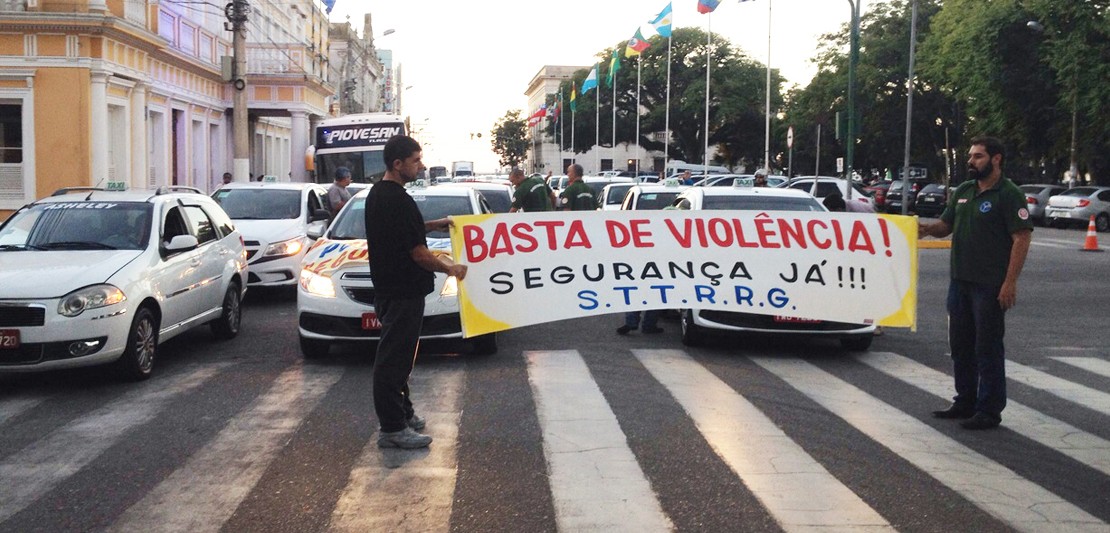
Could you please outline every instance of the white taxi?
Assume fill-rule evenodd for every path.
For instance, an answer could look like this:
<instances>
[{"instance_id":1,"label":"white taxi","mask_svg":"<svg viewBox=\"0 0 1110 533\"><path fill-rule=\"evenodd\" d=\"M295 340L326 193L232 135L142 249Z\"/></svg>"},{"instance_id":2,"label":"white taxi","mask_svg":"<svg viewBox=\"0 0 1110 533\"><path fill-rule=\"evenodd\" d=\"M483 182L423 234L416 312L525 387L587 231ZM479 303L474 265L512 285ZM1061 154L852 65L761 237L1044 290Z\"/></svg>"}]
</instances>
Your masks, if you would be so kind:
<instances>
[{"instance_id":1,"label":"white taxi","mask_svg":"<svg viewBox=\"0 0 1110 533\"><path fill-rule=\"evenodd\" d=\"M175 187L149 191L65 190L21 208L0 227L0 372L49 370L112 363L124 377L136 380L147 379L153 371L159 343L201 324L209 324L216 337L228 339L239 334L241 313L240 302L246 289L247 266L242 237L222 209L199 190Z\"/></svg>"},{"instance_id":2,"label":"white taxi","mask_svg":"<svg viewBox=\"0 0 1110 533\"><path fill-rule=\"evenodd\" d=\"M305 358L316 358L327 354L332 343L343 341L377 341L381 326L374 309L374 289L369 267L365 226L365 203L369 189L355 194L328 229L312 246L306 254L300 271L297 300L300 346ZM426 221L451 216L491 213L488 204L474 188L452 184L418 187L408 189ZM425 310L421 339L462 339L456 279L437 272L435 279L435 290L426 297ZM451 246L447 232L430 232L427 237L428 248L438 256L450 258ZM470 345L472 352L482 354L494 353L496 349L495 334L472 338Z\"/></svg>"},{"instance_id":3,"label":"white taxi","mask_svg":"<svg viewBox=\"0 0 1110 533\"><path fill-rule=\"evenodd\" d=\"M626 193L620 206L620 210L656 210L663 209L671 205L677 196L690 186L684 185L676 178L669 178L660 183L645 183L632 186Z\"/></svg>"}]
</instances>

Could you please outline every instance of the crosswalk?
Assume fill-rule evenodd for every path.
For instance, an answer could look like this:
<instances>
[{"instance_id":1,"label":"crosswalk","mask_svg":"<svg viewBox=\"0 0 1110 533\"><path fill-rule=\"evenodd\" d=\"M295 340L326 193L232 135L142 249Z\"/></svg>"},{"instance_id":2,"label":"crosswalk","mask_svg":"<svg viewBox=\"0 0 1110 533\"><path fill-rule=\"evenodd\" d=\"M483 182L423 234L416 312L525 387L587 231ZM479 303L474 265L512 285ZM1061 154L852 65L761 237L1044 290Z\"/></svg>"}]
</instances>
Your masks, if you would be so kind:
<instances>
[{"instance_id":1,"label":"crosswalk","mask_svg":"<svg viewBox=\"0 0 1110 533\"><path fill-rule=\"evenodd\" d=\"M944 405L953 392L948 369L938 369L893 352L869 352L837 359L753 355L721 360L677 349L629 349L601 354L557 349L499 355L506 363L496 376L526 381L528 395L515 400L534 407L534 419L502 421L512 428L536 424L538 438L497 444L500 450L532 449L543 455L543 472L534 477L549 497L549 507L517 508L510 487L488 487L488 501L460 509L462 478L498 465L498 458L464 453L463 423L468 409L496 412L498 406L481 403L481 388L495 385L476 380L471 363L418 365L409 384L434 443L428 450L379 450L374 432L332 432L334 439L358 438L342 453L326 432L305 444L298 431L339 408L365 414L360 424L373 426L368 373L339 364L296 364L274 370L225 416L195 449L167 455L170 464L128 464L126 441L172 412L170 407L212 393L213 383L242 370L234 362L192 366L122 390L115 397L41 433L41 437L20 449L0 450L0 532L42 529L35 517L52 516L50 530L135 532L299 531L372 532L465 530L484 514L533 514L551 530L645 532L703 529L701 514L721 513L731 530L832 531L895 531L921 528L889 493L930 494L936 499L911 503L936 521L931 529L962 530L974 525L1000 530L1110 532L1110 362L1096 357L1052 357L1040 366L1007 362L1007 378L1014 384L1001 431L962 432L926 416L930 408ZM668 446L675 439L696 439L707 456L666 459L690 466L685 475L718 485L716 502L676 502L688 480L662 475L643 446ZM282 463L292 457L310 463L288 471L303 473L333 460L350 463L317 501L327 502L322 512L283 499L282 493L296 480L282 479ZM0 432L18 432L34 425L36 413L52 408L49 393L0 393ZM116 500L106 488L98 516L56 518L67 511L67 495L88 495L82 484L122 485L111 479L87 479L109 470L136 479ZM642 391L657 391L644 413L648 419L628 419ZM766 523L728 523L728 515L767 516ZM668 434L678 415L694 432ZM365 388L365 402L350 406L350 391ZM1032 467L1022 460L1025 453L1049 466ZM814 419L825 425L818 440L811 430ZM855 446L874 456L861 464ZM319 518L286 521L288 517L312 513ZM243 518L269 514L265 522ZM1078 408L1055 413L1059 404ZM950 510L959 521L944 523Z\"/></svg>"}]
</instances>

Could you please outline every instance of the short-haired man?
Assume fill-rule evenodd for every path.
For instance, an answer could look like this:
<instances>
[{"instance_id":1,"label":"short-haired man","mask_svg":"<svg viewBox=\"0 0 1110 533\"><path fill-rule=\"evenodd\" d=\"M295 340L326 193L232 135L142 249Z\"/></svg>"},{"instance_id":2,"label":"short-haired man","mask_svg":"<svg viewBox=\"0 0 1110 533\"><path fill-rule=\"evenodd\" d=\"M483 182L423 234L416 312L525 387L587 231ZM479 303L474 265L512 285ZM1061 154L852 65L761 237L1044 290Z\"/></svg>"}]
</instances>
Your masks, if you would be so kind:
<instances>
[{"instance_id":1,"label":"short-haired man","mask_svg":"<svg viewBox=\"0 0 1110 533\"><path fill-rule=\"evenodd\" d=\"M767 179L768 174L767 169L761 168L756 170L753 177L754 187L767 187L768 182Z\"/></svg>"},{"instance_id":2,"label":"short-haired man","mask_svg":"<svg viewBox=\"0 0 1110 533\"><path fill-rule=\"evenodd\" d=\"M559 203L562 210L578 211L581 210L596 210L597 206L597 201L591 189L582 180L583 168L578 164L574 163L569 165L566 170L568 181L567 186L559 193Z\"/></svg>"},{"instance_id":3,"label":"short-haired man","mask_svg":"<svg viewBox=\"0 0 1110 533\"><path fill-rule=\"evenodd\" d=\"M947 301L950 346L953 361L956 396L950 408L933 412L934 417L948 419L965 419L960 426L973 430L994 428L1000 424L1002 411L1007 403L1003 345L1005 312L1016 304L1017 280L1022 270L1031 241L1032 224L1024 195L1014 183L1002 176L1003 146L999 140L991 137L978 137L971 140L968 163L968 179L956 189L938 222L919 225L919 234L942 237L952 234L951 277Z\"/></svg>"},{"instance_id":4,"label":"short-haired man","mask_svg":"<svg viewBox=\"0 0 1110 533\"><path fill-rule=\"evenodd\" d=\"M227 172L225 172L222 176L222 184L229 184L233 181L233 177L231 173Z\"/></svg>"},{"instance_id":5,"label":"short-haired man","mask_svg":"<svg viewBox=\"0 0 1110 533\"><path fill-rule=\"evenodd\" d=\"M416 431L425 428L425 420L415 414L409 392L408 379L415 362L421 331L426 295L434 290L434 272L441 272L463 281L468 267L440 260L426 247L426 232L446 230L452 223L446 218L425 222L415 202L405 189L405 184L415 181L423 168L421 146L411 137L399 135L388 140L382 152L387 169L383 178L371 188L366 201L365 222L371 275L375 293L374 308L382 327L374 364L373 399L380 426L378 447L414 449L428 446L433 439Z\"/></svg>"},{"instance_id":6,"label":"short-haired man","mask_svg":"<svg viewBox=\"0 0 1110 533\"><path fill-rule=\"evenodd\" d=\"M327 191L327 198L329 210L333 219L337 215L350 199L351 195L347 188L352 181L352 175L350 170L346 167L341 166L336 169L334 181Z\"/></svg>"},{"instance_id":7,"label":"short-haired man","mask_svg":"<svg viewBox=\"0 0 1110 533\"><path fill-rule=\"evenodd\" d=\"M536 177L526 178L522 169L515 168L510 172L509 180L515 188L510 212L522 211L526 212L549 211L553 210L553 193L542 178Z\"/></svg>"}]
</instances>

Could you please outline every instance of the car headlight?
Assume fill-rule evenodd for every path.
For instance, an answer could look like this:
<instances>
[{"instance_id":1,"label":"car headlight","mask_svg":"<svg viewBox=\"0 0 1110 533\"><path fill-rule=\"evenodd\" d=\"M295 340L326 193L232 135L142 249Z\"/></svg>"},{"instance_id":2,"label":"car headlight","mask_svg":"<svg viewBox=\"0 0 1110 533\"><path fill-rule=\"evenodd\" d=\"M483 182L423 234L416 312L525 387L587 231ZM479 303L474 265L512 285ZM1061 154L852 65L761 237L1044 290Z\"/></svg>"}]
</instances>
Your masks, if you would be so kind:
<instances>
[{"instance_id":1,"label":"car headlight","mask_svg":"<svg viewBox=\"0 0 1110 533\"><path fill-rule=\"evenodd\" d=\"M457 279L453 276L449 276L446 280L442 289L440 295L444 297L449 297L456 296L458 288L457 283Z\"/></svg>"},{"instance_id":2,"label":"car headlight","mask_svg":"<svg viewBox=\"0 0 1110 533\"><path fill-rule=\"evenodd\" d=\"M78 289L64 296L59 303L58 314L68 317L76 317L86 310L109 306L123 302L126 298L125 294L117 287L107 284L100 284Z\"/></svg>"},{"instance_id":3,"label":"car headlight","mask_svg":"<svg viewBox=\"0 0 1110 533\"><path fill-rule=\"evenodd\" d=\"M303 244L299 237L279 242L270 244L263 254L264 257L277 256L290 256L298 254L303 248Z\"/></svg>"},{"instance_id":4,"label":"car headlight","mask_svg":"<svg viewBox=\"0 0 1110 533\"><path fill-rule=\"evenodd\" d=\"M318 274L308 270L302 270L300 277L300 286L307 292L315 296L326 298L335 298L336 295L334 286L330 277Z\"/></svg>"}]
</instances>

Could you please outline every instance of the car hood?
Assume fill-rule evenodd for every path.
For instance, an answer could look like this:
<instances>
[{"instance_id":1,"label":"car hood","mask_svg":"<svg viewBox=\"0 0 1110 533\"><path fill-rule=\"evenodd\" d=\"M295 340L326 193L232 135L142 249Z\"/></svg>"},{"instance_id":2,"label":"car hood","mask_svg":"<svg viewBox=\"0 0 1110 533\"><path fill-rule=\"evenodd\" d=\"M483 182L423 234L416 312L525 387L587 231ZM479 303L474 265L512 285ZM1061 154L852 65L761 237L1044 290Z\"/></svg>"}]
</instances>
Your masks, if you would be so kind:
<instances>
[{"instance_id":1,"label":"car hood","mask_svg":"<svg viewBox=\"0 0 1110 533\"><path fill-rule=\"evenodd\" d=\"M61 297L77 288L105 282L115 273L143 252L136 250L102 250L83 251L36 251L0 252L0 298L9 299Z\"/></svg>"},{"instance_id":2,"label":"car hood","mask_svg":"<svg viewBox=\"0 0 1110 533\"><path fill-rule=\"evenodd\" d=\"M315 242L305 254L302 264L302 269L311 271L317 274L330 277L335 272L340 270L351 269L369 270L367 245L365 239L340 240L330 239L322 237ZM427 242L428 248L438 257L445 257L449 259L451 255L451 246L449 238L428 238Z\"/></svg>"},{"instance_id":3,"label":"car hood","mask_svg":"<svg viewBox=\"0 0 1110 533\"><path fill-rule=\"evenodd\" d=\"M301 218L295 219L255 220L233 220L235 226L243 236L244 240L254 240L271 243L305 235L306 227Z\"/></svg>"}]
</instances>

